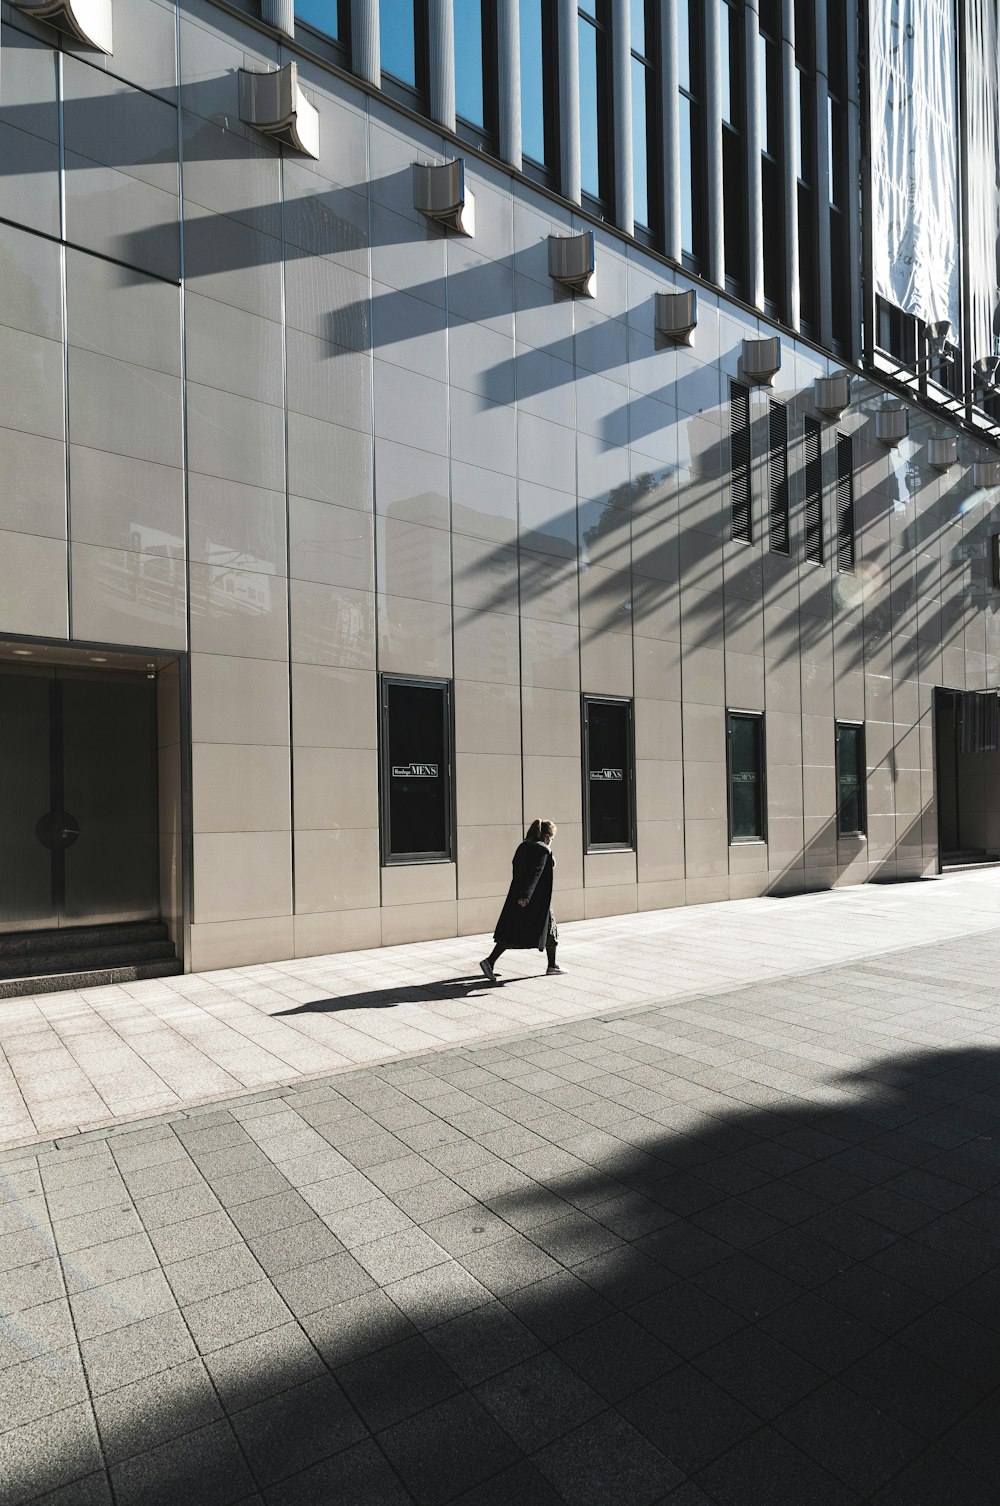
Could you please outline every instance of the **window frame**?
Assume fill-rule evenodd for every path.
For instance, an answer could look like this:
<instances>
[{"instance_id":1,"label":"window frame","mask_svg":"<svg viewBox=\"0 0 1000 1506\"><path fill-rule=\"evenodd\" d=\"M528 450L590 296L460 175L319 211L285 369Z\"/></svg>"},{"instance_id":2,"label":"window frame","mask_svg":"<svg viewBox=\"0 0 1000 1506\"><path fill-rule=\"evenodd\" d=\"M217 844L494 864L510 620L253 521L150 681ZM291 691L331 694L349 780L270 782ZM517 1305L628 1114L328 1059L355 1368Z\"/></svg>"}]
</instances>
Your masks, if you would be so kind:
<instances>
[{"instance_id":1,"label":"window frame","mask_svg":"<svg viewBox=\"0 0 1000 1506\"><path fill-rule=\"evenodd\" d=\"M646 197L647 219L639 222L633 214L633 237L642 244L654 245L659 242L663 217L660 190L662 182L662 155L658 123L661 117L661 49L660 7L652 0L643 0L645 17L645 51L641 52L630 44L629 69L633 76L637 67L643 71L645 92L645 127ZM635 107L628 127L633 133L633 203L635 199Z\"/></svg>"},{"instance_id":2,"label":"window frame","mask_svg":"<svg viewBox=\"0 0 1000 1506\"><path fill-rule=\"evenodd\" d=\"M762 711L734 707L726 708L726 775L728 840L729 846L767 845L767 797L765 715ZM758 729L758 766L759 834L750 836L737 836L734 832L732 748L732 727L735 720L748 720L756 722Z\"/></svg>"},{"instance_id":3,"label":"window frame","mask_svg":"<svg viewBox=\"0 0 1000 1506\"><path fill-rule=\"evenodd\" d=\"M337 34L333 35L316 22L299 14L296 0L294 11L294 21L297 41L300 26L305 28L310 37L314 36L345 55L345 59L349 59L351 54L350 0L331 0L331 5L336 10L337 24Z\"/></svg>"},{"instance_id":4,"label":"window frame","mask_svg":"<svg viewBox=\"0 0 1000 1506\"><path fill-rule=\"evenodd\" d=\"M480 0L482 55L483 124L477 124L461 114L456 107L456 134L478 148L497 142L499 127L499 94L497 12L496 0ZM456 102L458 89L456 47ZM454 6L456 0L448 0Z\"/></svg>"},{"instance_id":5,"label":"window frame","mask_svg":"<svg viewBox=\"0 0 1000 1506\"><path fill-rule=\"evenodd\" d=\"M542 162L524 150L523 137L524 102L523 74L519 75L522 99L522 171L525 176L550 187L558 186L560 155L560 136L558 115L559 81L559 52L560 42L556 8L545 0L538 0L538 12L541 31L541 105L542 131L546 160ZM519 44L520 40L520 19L528 8L522 4L519 8Z\"/></svg>"},{"instance_id":6,"label":"window frame","mask_svg":"<svg viewBox=\"0 0 1000 1506\"><path fill-rule=\"evenodd\" d=\"M454 862L456 849L456 791L455 768L454 683L447 679L380 672L378 676L378 710L379 828L380 861L383 867L410 866ZM388 687L392 685L412 686L422 689L436 689L443 692L443 738L446 761L445 774L447 785L445 804L445 823L446 845L442 851L419 853L397 853L393 851L390 810L390 751Z\"/></svg>"},{"instance_id":7,"label":"window frame","mask_svg":"<svg viewBox=\"0 0 1000 1506\"><path fill-rule=\"evenodd\" d=\"M836 827L837 839L867 838L867 768L865 723L861 721L837 720L835 724L835 749ZM857 785L861 825L856 829L845 829L841 822L840 773L840 734L842 729L848 729L858 733L859 775Z\"/></svg>"},{"instance_id":8,"label":"window frame","mask_svg":"<svg viewBox=\"0 0 1000 1506\"><path fill-rule=\"evenodd\" d=\"M592 27L596 37L595 57L596 65L595 91L596 105L598 196L594 196L582 182L582 159L581 164L581 204L598 218L607 219L612 213L615 200L615 168L613 148L614 133L612 35L611 0L589 0L594 13L578 3L575 8L576 16L578 59L580 52L580 29L583 24ZM582 72L582 63L577 67Z\"/></svg>"},{"instance_id":9,"label":"window frame","mask_svg":"<svg viewBox=\"0 0 1000 1506\"><path fill-rule=\"evenodd\" d=\"M411 0L414 10L414 67L415 81L412 85L382 66L380 45L380 85L382 92L426 116L429 99L429 17L427 0ZM374 1L381 6L381 0Z\"/></svg>"},{"instance_id":10,"label":"window frame","mask_svg":"<svg viewBox=\"0 0 1000 1506\"><path fill-rule=\"evenodd\" d=\"M690 159L686 168L682 159L680 191L682 196L686 182L685 171L690 174L690 201L691 247L686 247L683 242L684 207L681 211L680 244L682 265L698 274L705 266L707 239L707 197L701 189L705 170L705 136L706 58L703 7L700 0L686 0L688 52L686 75L688 84L679 81L678 88L682 111L686 106L688 114ZM680 133L682 146L685 134L682 125Z\"/></svg>"},{"instance_id":11,"label":"window frame","mask_svg":"<svg viewBox=\"0 0 1000 1506\"><path fill-rule=\"evenodd\" d=\"M585 853L624 852L637 850L635 771L635 723L633 698L584 692L581 696L581 728L584 848ZM590 781L590 738L588 709L593 704L622 706L626 708L629 840L625 843L594 843L591 836Z\"/></svg>"}]
</instances>

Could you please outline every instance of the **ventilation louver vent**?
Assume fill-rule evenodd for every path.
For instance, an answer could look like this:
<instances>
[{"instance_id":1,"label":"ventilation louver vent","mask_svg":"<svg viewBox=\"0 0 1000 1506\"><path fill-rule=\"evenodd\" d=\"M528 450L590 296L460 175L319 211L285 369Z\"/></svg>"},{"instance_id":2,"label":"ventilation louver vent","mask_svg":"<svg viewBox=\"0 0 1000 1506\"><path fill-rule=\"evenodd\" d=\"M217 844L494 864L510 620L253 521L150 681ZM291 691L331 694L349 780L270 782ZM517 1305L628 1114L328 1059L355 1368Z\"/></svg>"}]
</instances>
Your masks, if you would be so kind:
<instances>
[{"instance_id":1,"label":"ventilation louver vent","mask_svg":"<svg viewBox=\"0 0 1000 1506\"><path fill-rule=\"evenodd\" d=\"M773 381L781 366L781 342L778 336L762 339L744 339L740 364L740 375L743 380L758 385L773 385Z\"/></svg>"},{"instance_id":2,"label":"ventilation louver vent","mask_svg":"<svg viewBox=\"0 0 1000 1506\"><path fill-rule=\"evenodd\" d=\"M298 83L297 65L293 62L278 71L258 73L240 69L240 119L262 133L300 153L315 159L319 157L319 111L305 97Z\"/></svg>"},{"instance_id":3,"label":"ventilation louver vent","mask_svg":"<svg viewBox=\"0 0 1000 1506\"><path fill-rule=\"evenodd\" d=\"M805 509L805 525L806 529L805 554L809 562L819 564L823 562L823 502L822 491L821 426L817 421L807 417L804 422L803 448L804 453Z\"/></svg>"},{"instance_id":4,"label":"ventilation louver vent","mask_svg":"<svg viewBox=\"0 0 1000 1506\"><path fill-rule=\"evenodd\" d=\"M698 320L696 289L686 291L656 292L655 297L655 334L664 339L678 344L693 345L693 336Z\"/></svg>"},{"instance_id":5,"label":"ventilation louver vent","mask_svg":"<svg viewBox=\"0 0 1000 1506\"><path fill-rule=\"evenodd\" d=\"M594 297L596 292L596 260L595 239L593 231L585 231L580 234L567 237L551 235L548 239L548 269L551 277L577 296Z\"/></svg>"},{"instance_id":6,"label":"ventilation louver vent","mask_svg":"<svg viewBox=\"0 0 1000 1506\"><path fill-rule=\"evenodd\" d=\"M772 553L789 554L789 497L787 451L787 410L782 403L771 402L769 410L769 439L768 462L769 486L769 542Z\"/></svg>"},{"instance_id":7,"label":"ventilation louver vent","mask_svg":"<svg viewBox=\"0 0 1000 1506\"><path fill-rule=\"evenodd\" d=\"M731 484L732 536L734 540L750 543L752 538L750 406L748 389L743 384L733 381L730 390Z\"/></svg>"},{"instance_id":8,"label":"ventilation louver vent","mask_svg":"<svg viewBox=\"0 0 1000 1506\"><path fill-rule=\"evenodd\" d=\"M854 448L851 436L837 435L837 570L848 572L853 571L855 564Z\"/></svg>"},{"instance_id":9,"label":"ventilation louver vent","mask_svg":"<svg viewBox=\"0 0 1000 1506\"><path fill-rule=\"evenodd\" d=\"M464 159L460 157L441 164L414 164L414 205L426 217L460 235L472 238L475 233L475 199L465 183Z\"/></svg>"}]
</instances>

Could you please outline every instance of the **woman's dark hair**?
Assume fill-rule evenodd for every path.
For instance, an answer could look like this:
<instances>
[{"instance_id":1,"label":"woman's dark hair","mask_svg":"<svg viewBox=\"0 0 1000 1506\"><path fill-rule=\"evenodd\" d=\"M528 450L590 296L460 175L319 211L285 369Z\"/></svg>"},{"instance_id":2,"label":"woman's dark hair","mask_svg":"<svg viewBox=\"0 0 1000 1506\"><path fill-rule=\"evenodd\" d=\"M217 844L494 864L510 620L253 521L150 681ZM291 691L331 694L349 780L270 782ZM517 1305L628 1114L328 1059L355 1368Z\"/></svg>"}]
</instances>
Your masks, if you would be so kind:
<instances>
[{"instance_id":1,"label":"woman's dark hair","mask_svg":"<svg viewBox=\"0 0 1000 1506\"><path fill-rule=\"evenodd\" d=\"M541 842L556 835L557 827L552 821L535 819L526 831L525 842Z\"/></svg>"}]
</instances>

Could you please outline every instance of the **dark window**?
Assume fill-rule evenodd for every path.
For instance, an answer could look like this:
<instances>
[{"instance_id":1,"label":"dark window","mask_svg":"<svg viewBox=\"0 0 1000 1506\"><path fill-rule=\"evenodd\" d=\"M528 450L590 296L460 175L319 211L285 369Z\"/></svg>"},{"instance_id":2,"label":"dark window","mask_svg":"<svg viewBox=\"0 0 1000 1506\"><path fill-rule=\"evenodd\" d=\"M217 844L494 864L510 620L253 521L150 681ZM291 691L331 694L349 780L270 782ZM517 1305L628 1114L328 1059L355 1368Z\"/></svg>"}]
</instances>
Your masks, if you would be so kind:
<instances>
[{"instance_id":1,"label":"dark window","mask_svg":"<svg viewBox=\"0 0 1000 1506\"><path fill-rule=\"evenodd\" d=\"M554 78L555 56L554 7L546 0L521 0L519 10L522 146L523 155L540 167L551 168L556 160L554 107Z\"/></svg>"},{"instance_id":2,"label":"dark window","mask_svg":"<svg viewBox=\"0 0 1000 1506\"><path fill-rule=\"evenodd\" d=\"M751 453L749 389L743 384L733 381L730 389L732 538L743 542L752 543Z\"/></svg>"},{"instance_id":3,"label":"dark window","mask_svg":"<svg viewBox=\"0 0 1000 1506\"><path fill-rule=\"evenodd\" d=\"M493 0L454 0L454 18L456 113L460 120L476 128L491 131L495 129L495 13Z\"/></svg>"},{"instance_id":4,"label":"dark window","mask_svg":"<svg viewBox=\"0 0 1000 1506\"><path fill-rule=\"evenodd\" d=\"M323 34L336 40L343 40L347 33L347 18L348 0L295 0L294 7L295 18L304 22Z\"/></svg>"},{"instance_id":5,"label":"dark window","mask_svg":"<svg viewBox=\"0 0 1000 1506\"><path fill-rule=\"evenodd\" d=\"M755 713L730 712L728 716L728 753L730 842L759 841L765 839L763 780L763 716Z\"/></svg>"},{"instance_id":6,"label":"dark window","mask_svg":"<svg viewBox=\"0 0 1000 1506\"><path fill-rule=\"evenodd\" d=\"M850 436L837 435L837 565L839 571L852 572L855 565L855 528L854 505L853 446Z\"/></svg>"},{"instance_id":7,"label":"dark window","mask_svg":"<svg viewBox=\"0 0 1000 1506\"><path fill-rule=\"evenodd\" d=\"M864 730L862 724L836 723L837 829L838 836L863 835L866 829L865 810L865 769Z\"/></svg>"},{"instance_id":8,"label":"dark window","mask_svg":"<svg viewBox=\"0 0 1000 1506\"><path fill-rule=\"evenodd\" d=\"M581 169L581 185L583 193L599 205L610 204L612 200L610 148L612 134L609 104L609 61L608 0L582 0L578 12Z\"/></svg>"},{"instance_id":9,"label":"dark window","mask_svg":"<svg viewBox=\"0 0 1000 1506\"><path fill-rule=\"evenodd\" d=\"M769 437L768 460L769 486L769 543L772 552L788 554L790 550L789 533L789 497L787 441L787 410L783 404L771 402L769 409Z\"/></svg>"},{"instance_id":10,"label":"dark window","mask_svg":"<svg viewBox=\"0 0 1000 1506\"><path fill-rule=\"evenodd\" d=\"M380 58L381 69L394 80L416 91L424 91L426 78L426 0L379 0Z\"/></svg>"},{"instance_id":11,"label":"dark window","mask_svg":"<svg viewBox=\"0 0 1000 1506\"><path fill-rule=\"evenodd\" d=\"M876 342L879 349L890 356L902 366L911 369L915 367L917 360L917 323L914 317L877 295L876 300L877 324Z\"/></svg>"},{"instance_id":12,"label":"dark window","mask_svg":"<svg viewBox=\"0 0 1000 1506\"><path fill-rule=\"evenodd\" d=\"M816 420L806 417L804 425L804 455L806 559L814 563L823 563L823 511L821 445L821 426Z\"/></svg>"},{"instance_id":13,"label":"dark window","mask_svg":"<svg viewBox=\"0 0 1000 1506\"><path fill-rule=\"evenodd\" d=\"M768 0L761 0L759 14L759 42L758 115L761 152L763 235L764 285L765 301L771 310L783 316L785 298L784 279L785 257L784 201L782 189L783 163L783 88L780 7Z\"/></svg>"},{"instance_id":14,"label":"dark window","mask_svg":"<svg viewBox=\"0 0 1000 1506\"><path fill-rule=\"evenodd\" d=\"M720 42L722 70L724 237L725 281L729 290L740 296L745 293L747 284L747 169L745 139L746 92L745 88L744 45L745 14L743 0L723 0L720 10L721 33Z\"/></svg>"},{"instance_id":15,"label":"dark window","mask_svg":"<svg viewBox=\"0 0 1000 1506\"><path fill-rule=\"evenodd\" d=\"M676 0L679 97L679 138L681 225L681 249L685 260L697 271L705 258L706 212L702 102L704 98L705 53L702 22L703 8L699 0Z\"/></svg>"},{"instance_id":16,"label":"dark window","mask_svg":"<svg viewBox=\"0 0 1000 1506\"><path fill-rule=\"evenodd\" d=\"M381 677L382 792L382 829L383 859L387 862L451 858L452 852L451 688L447 682Z\"/></svg>"},{"instance_id":17,"label":"dark window","mask_svg":"<svg viewBox=\"0 0 1000 1506\"><path fill-rule=\"evenodd\" d=\"M795 160L798 202L800 311L803 330L815 333L819 318L819 278L816 187L818 174L816 129L815 24L815 8L810 0L795 0L795 58L797 70L799 99L799 131L795 146Z\"/></svg>"},{"instance_id":18,"label":"dark window","mask_svg":"<svg viewBox=\"0 0 1000 1506\"><path fill-rule=\"evenodd\" d=\"M586 840L588 850L599 848L634 848L632 707L630 701L584 697L583 712Z\"/></svg>"},{"instance_id":19,"label":"dark window","mask_svg":"<svg viewBox=\"0 0 1000 1506\"><path fill-rule=\"evenodd\" d=\"M849 88L847 61L847 33L848 21L846 0L828 0L827 11L828 54L829 224L831 265L834 270L832 281L832 308L834 348L850 353L853 344L852 329L851 278L844 274L854 250L848 243L848 196L851 191L850 182L847 119Z\"/></svg>"},{"instance_id":20,"label":"dark window","mask_svg":"<svg viewBox=\"0 0 1000 1506\"><path fill-rule=\"evenodd\" d=\"M652 231L658 219L655 186L659 157L656 140L657 98L657 72L656 61L658 53L657 6L653 0L631 0L631 55L633 170L633 209L636 226L641 230Z\"/></svg>"}]
</instances>

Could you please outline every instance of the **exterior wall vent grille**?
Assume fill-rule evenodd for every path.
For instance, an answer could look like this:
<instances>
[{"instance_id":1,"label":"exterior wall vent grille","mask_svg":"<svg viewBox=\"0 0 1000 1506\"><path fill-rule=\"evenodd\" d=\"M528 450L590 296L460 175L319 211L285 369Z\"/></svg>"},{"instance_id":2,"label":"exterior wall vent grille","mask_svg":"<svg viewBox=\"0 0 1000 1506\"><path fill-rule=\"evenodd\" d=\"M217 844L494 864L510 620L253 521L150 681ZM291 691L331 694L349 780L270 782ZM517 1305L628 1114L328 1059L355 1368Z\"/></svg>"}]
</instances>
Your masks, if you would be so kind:
<instances>
[{"instance_id":1,"label":"exterior wall vent grille","mask_svg":"<svg viewBox=\"0 0 1000 1506\"><path fill-rule=\"evenodd\" d=\"M805 557L810 563L823 563L823 502L822 489L821 426L816 420L806 417L804 426L805 531Z\"/></svg>"},{"instance_id":2,"label":"exterior wall vent grille","mask_svg":"<svg viewBox=\"0 0 1000 1506\"><path fill-rule=\"evenodd\" d=\"M258 73L240 69L240 119L260 132L302 154L314 159L319 157L319 112L307 99L298 84L297 66L293 61L278 71Z\"/></svg>"},{"instance_id":3,"label":"exterior wall vent grille","mask_svg":"<svg viewBox=\"0 0 1000 1506\"><path fill-rule=\"evenodd\" d=\"M551 235L548 239L548 268L550 276L574 294L586 297L594 297L596 293L596 257L594 232L586 231L580 234L566 237Z\"/></svg>"},{"instance_id":4,"label":"exterior wall vent grille","mask_svg":"<svg viewBox=\"0 0 1000 1506\"><path fill-rule=\"evenodd\" d=\"M678 344L693 345L693 338L698 319L696 289L686 291L660 292L655 293L655 334L665 340Z\"/></svg>"},{"instance_id":5,"label":"exterior wall vent grille","mask_svg":"<svg viewBox=\"0 0 1000 1506\"><path fill-rule=\"evenodd\" d=\"M465 181L464 159L460 157L441 164L414 164L414 205L425 216L458 234L472 238L475 234L475 200Z\"/></svg>"},{"instance_id":6,"label":"exterior wall vent grille","mask_svg":"<svg viewBox=\"0 0 1000 1506\"><path fill-rule=\"evenodd\" d=\"M730 391L731 482L732 536L734 540L752 543L751 451L749 390L745 385L732 381Z\"/></svg>"},{"instance_id":7,"label":"exterior wall vent grille","mask_svg":"<svg viewBox=\"0 0 1000 1506\"><path fill-rule=\"evenodd\" d=\"M784 404L771 402L769 408L769 439L768 462L769 486L769 539L771 552L786 554L790 552L789 529L789 500L787 442L787 411Z\"/></svg>"},{"instance_id":8,"label":"exterior wall vent grille","mask_svg":"<svg viewBox=\"0 0 1000 1506\"><path fill-rule=\"evenodd\" d=\"M854 450L852 437L842 434L837 436L837 566L839 571L852 572L855 566Z\"/></svg>"}]
</instances>

